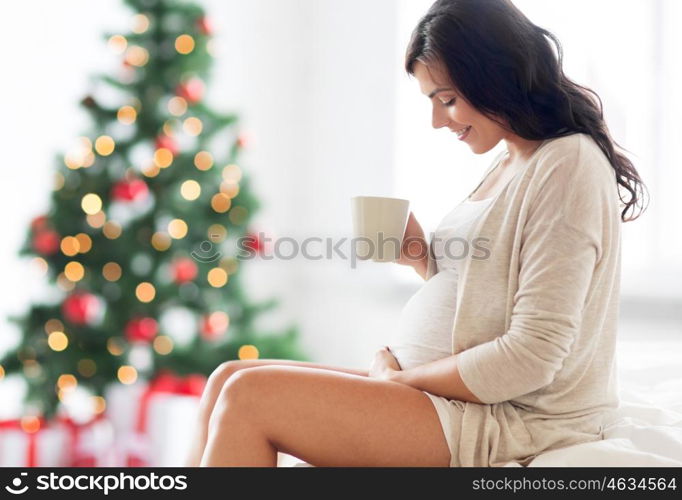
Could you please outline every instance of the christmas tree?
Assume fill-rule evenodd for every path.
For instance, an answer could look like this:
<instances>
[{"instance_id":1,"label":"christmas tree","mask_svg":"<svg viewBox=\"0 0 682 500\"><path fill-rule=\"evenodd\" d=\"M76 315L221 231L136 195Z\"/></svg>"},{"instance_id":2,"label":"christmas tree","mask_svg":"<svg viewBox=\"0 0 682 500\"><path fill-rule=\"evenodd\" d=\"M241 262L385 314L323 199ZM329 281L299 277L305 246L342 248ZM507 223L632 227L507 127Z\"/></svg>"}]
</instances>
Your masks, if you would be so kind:
<instances>
[{"instance_id":1,"label":"christmas tree","mask_svg":"<svg viewBox=\"0 0 682 500\"><path fill-rule=\"evenodd\" d=\"M104 410L103 389L112 382L128 384L150 379L164 369L182 375L194 373L207 375L222 362L232 359L266 358L307 359L297 346L298 334L296 324L279 331L258 331L256 317L279 304L273 299L258 303L249 299L240 282L240 264L262 251L261 239L250 229L249 220L261 206L249 188L249 179L237 159L247 142L236 115L216 112L203 99L213 57L211 22L199 5L175 0L125 0L133 19L128 33L106 33L106 43L122 60L118 75L94 75L95 88L80 102L91 118L90 131L78 139L77 147L59 156L49 212L33 219L21 255L30 256L44 269L55 300L32 305L23 317L13 318L23 332L19 344L0 360L0 373L19 373L27 380L29 411L51 418L68 392L79 386L90 391L97 412Z\"/></svg>"}]
</instances>

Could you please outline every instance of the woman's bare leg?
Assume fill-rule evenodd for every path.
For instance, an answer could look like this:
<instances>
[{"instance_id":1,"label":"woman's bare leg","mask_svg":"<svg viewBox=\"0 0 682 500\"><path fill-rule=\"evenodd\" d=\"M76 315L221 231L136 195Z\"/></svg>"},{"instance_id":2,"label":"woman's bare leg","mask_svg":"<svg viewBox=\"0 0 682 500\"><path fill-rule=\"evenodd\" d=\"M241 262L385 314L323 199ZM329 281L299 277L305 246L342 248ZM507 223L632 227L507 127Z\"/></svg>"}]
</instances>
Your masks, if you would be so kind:
<instances>
[{"instance_id":1,"label":"woman's bare leg","mask_svg":"<svg viewBox=\"0 0 682 500\"><path fill-rule=\"evenodd\" d=\"M436 411L428 396L422 391L400 383L306 367L271 365L241 370L227 381L220 393L209 423L209 437L200 466L276 466L277 451L297 457L314 466L449 466L450 452Z\"/></svg>"},{"instance_id":2,"label":"woman's bare leg","mask_svg":"<svg viewBox=\"0 0 682 500\"><path fill-rule=\"evenodd\" d=\"M223 386L232 375L242 369L260 366L275 365L298 366L328 370L368 377L368 370L328 366L316 363L290 360L268 359L257 359L255 360L232 360L221 364L213 371L208 380L200 401L198 418L191 450L185 462L185 466L192 467L199 467L208 436L208 426L210 417L219 394Z\"/></svg>"}]
</instances>

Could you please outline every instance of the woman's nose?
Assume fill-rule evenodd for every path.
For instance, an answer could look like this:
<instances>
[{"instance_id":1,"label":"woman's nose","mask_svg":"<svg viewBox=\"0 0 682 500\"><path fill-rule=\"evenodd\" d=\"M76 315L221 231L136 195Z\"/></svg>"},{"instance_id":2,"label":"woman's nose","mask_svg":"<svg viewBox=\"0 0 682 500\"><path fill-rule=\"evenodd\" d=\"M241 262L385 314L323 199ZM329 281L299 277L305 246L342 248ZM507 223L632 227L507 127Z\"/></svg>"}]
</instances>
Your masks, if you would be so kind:
<instances>
[{"instance_id":1,"label":"woman's nose","mask_svg":"<svg viewBox=\"0 0 682 500\"><path fill-rule=\"evenodd\" d=\"M444 110L441 110L436 107L433 111L432 118L432 124L433 128L437 129L441 128L446 125L449 121L449 117L447 115Z\"/></svg>"}]
</instances>

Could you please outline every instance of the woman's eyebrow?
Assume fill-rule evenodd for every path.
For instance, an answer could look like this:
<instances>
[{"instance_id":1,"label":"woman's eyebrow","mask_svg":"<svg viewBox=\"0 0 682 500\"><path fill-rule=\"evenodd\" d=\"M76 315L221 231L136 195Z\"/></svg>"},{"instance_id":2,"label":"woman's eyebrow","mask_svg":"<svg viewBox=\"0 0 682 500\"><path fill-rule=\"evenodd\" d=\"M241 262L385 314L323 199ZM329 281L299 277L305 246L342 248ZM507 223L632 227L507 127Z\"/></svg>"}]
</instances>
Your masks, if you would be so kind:
<instances>
[{"instance_id":1,"label":"woman's eyebrow","mask_svg":"<svg viewBox=\"0 0 682 500\"><path fill-rule=\"evenodd\" d=\"M437 93L444 91L450 90L452 89L446 88L437 88L428 95L429 100L430 99L434 97Z\"/></svg>"}]
</instances>

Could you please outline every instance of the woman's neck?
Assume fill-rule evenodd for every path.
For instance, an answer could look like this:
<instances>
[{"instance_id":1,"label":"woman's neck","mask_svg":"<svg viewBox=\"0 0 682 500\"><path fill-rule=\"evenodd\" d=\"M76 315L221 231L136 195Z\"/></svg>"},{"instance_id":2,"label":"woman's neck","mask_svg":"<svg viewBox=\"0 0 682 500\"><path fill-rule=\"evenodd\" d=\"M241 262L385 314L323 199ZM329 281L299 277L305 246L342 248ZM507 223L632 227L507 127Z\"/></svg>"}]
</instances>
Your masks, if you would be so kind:
<instances>
[{"instance_id":1,"label":"woman's neck","mask_svg":"<svg viewBox=\"0 0 682 500\"><path fill-rule=\"evenodd\" d=\"M506 159L502 163L503 168L509 165L527 161L543 142L542 140L538 140L534 141L530 140L526 140L517 136L512 139L505 139L508 154Z\"/></svg>"}]
</instances>

